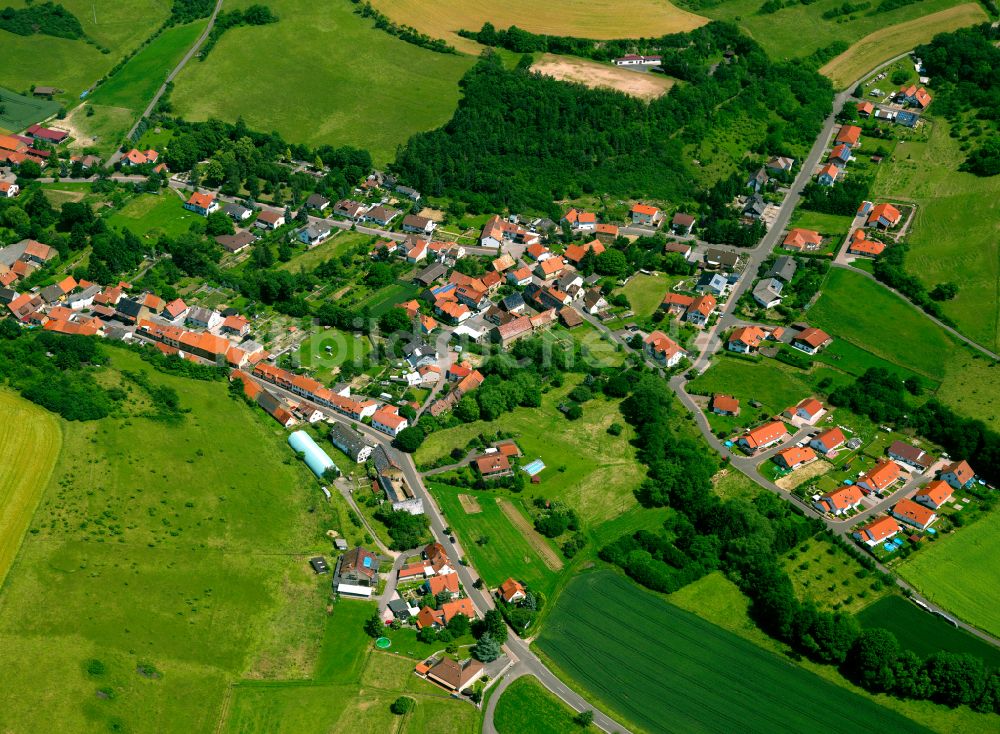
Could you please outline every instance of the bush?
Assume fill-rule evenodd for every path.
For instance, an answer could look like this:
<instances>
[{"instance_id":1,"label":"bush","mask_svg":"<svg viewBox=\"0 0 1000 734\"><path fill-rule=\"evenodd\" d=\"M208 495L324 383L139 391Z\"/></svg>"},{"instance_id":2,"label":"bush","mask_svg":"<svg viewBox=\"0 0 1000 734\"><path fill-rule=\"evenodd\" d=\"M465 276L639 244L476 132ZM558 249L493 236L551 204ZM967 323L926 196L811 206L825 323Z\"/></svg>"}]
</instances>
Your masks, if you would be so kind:
<instances>
[{"instance_id":1,"label":"bush","mask_svg":"<svg viewBox=\"0 0 1000 734\"><path fill-rule=\"evenodd\" d=\"M412 711L415 705L414 699L405 696L401 696L394 701L390 706L391 712L396 715L404 715Z\"/></svg>"},{"instance_id":2,"label":"bush","mask_svg":"<svg viewBox=\"0 0 1000 734\"><path fill-rule=\"evenodd\" d=\"M98 677L103 675L106 671L106 666L100 659L91 659L86 662L85 667L87 674L93 677Z\"/></svg>"}]
</instances>

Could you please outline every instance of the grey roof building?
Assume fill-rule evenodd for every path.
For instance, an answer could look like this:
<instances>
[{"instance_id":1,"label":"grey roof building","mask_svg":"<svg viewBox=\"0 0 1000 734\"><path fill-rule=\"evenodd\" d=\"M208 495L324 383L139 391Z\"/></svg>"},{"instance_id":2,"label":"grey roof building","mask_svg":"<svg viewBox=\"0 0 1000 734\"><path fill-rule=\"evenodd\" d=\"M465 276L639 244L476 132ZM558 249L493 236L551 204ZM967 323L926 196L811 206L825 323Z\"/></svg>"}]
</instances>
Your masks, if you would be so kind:
<instances>
[{"instance_id":1,"label":"grey roof building","mask_svg":"<svg viewBox=\"0 0 1000 734\"><path fill-rule=\"evenodd\" d=\"M335 446L357 463L363 463L370 457L374 448L371 442L354 429L340 423L335 423L331 426L330 439Z\"/></svg>"},{"instance_id":2,"label":"grey roof building","mask_svg":"<svg viewBox=\"0 0 1000 734\"><path fill-rule=\"evenodd\" d=\"M239 204L231 203L225 206L223 210L228 216L237 221L244 221L252 215L252 210Z\"/></svg>"},{"instance_id":3,"label":"grey roof building","mask_svg":"<svg viewBox=\"0 0 1000 734\"><path fill-rule=\"evenodd\" d=\"M719 296L725 295L728 291L730 286L728 279L723 275L716 272L705 272L700 277L694 289L700 293L709 293Z\"/></svg>"},{"instance_id":4,"label":"grey roof building","mask_svg":"<svg viewBox=\"0 0 1000 734\"><path fill-rule=\"evenodd\" d=\"M781 294L784 284L779 280L775 278L768 278L760 281L754 288L752 294L755 301L763 307L770 308L779 304L781 300Z\"/></svg>"},{"instance_id":5,"label":"grey roof building","mask_svg":"<svg viewBox=\"0 0 1000 734\"><path fill-rule=\"evenodd\" d=\"M787 282L791 281L797 269L797 263L793 256L784 255L777 258L774 264L764 277L775 277Z\"/></svg>"}]
</instances>

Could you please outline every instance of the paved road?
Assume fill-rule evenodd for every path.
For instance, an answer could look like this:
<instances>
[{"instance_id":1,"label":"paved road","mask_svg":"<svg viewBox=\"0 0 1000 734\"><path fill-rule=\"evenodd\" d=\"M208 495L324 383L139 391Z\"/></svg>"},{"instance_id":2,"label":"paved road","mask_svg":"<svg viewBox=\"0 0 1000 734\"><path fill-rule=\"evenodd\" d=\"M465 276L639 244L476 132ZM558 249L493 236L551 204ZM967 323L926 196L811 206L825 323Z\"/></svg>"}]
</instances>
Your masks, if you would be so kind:
<instances>
[{"instance_id":1,"label":"paved road","mask_svg":"<svg viewBox=\"0 0 1000 734\"><path fill-rule=\"evenodd\" d=\"M142 120L150 115L164 93L168 85L184 67L195 54L207 38L213 27L217 16L221 9L224 0L217 0L215 6L204 31L174 69L169 73L164 83L160 86L155 95L139 118L128 132L127 138L131 139ZM120 149L110 158L109 165L113 165L123 156Z\"/></svg>"}]
</instances>

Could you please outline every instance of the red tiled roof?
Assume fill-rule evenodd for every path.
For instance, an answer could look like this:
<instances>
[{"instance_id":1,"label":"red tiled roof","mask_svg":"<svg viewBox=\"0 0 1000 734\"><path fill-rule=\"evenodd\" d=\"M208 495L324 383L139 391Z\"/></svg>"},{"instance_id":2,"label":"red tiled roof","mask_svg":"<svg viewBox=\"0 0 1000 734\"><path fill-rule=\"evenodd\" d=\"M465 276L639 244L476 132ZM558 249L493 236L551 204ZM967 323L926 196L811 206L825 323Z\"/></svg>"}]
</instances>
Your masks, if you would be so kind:
<instances>
[{"instance_id":1,"label":"red tiled roof","mask_svg":"<svg viewBox=\"0 0 1000 734\"><path fill-rule=\"evenodd\" d=\"M922 527L926 526L935 517L935 512L929 508L908 499L902 499L893 507L893 513L910 520Z\"/></svg>"},{"instance_id":2,"label":"red tiled roof","mask_svg":"<svg viewBox=\"0 0 1000 734\"><path fill-rule=\"evenodd\" d=\"M778 439L787 433L787 428L781 421L775 421L758 427L748 432L744 437L745 443L751 448L756 448L772 442Z\"/></svg>"},{"instance_id":3,"label":"red tiled roof","mask_svg":"<svg viewBox=\"0 0 1000 734\"><path fill-rule=\"evenodd\" d=\"M859 533L866 534L874 541L880 541L899 532L900 528L896 520L891 517L886 516L875 520L860 528Z\"/></svg>"},{"instance_id":4,"label":"red tiled roof","mask_svg":"<svg viewBox=\"0 0 1000 734\"><path fill-rule=\"evenodd\" d=\"M919 490L914 497L928 497L934 504L939 506L952 496L953 492L952 488L945 481L939 480L935 480Z\"/></svg>"}]
</instances>

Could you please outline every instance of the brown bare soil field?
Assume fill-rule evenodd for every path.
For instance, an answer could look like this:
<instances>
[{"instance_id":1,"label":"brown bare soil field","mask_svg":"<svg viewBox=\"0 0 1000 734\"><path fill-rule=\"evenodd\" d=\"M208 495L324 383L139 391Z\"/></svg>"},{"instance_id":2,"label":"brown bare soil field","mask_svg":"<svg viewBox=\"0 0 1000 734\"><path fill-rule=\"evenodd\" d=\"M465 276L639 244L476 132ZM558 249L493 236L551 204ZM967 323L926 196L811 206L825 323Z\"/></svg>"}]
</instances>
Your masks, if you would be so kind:
<instances>
[{"instance_id":1,"label":"brown bare soil field","mask_svg":"<svg viewBox=\"0 0 1000 734\"><path fill-rule=\"evenodd\" d=\"M461 505L467 514L474 514L482 512L478 499L470 495L463 494L459 494L458 498Z\"/></svg>"},{"instance_id":2,"label":"brown bare soil field","mask_svg":"<svg viewBox=\"0 0 1000 734\"><path fill-rule=\"evenodd\" d=\"M610 88L646 100L650 100L663 96L677 81L663 74L632 71L622 68L587 60L550 54L545 54L532 65L532 70L561 81L580 83L592 88Z\"/></svg>"}]
</instances>

